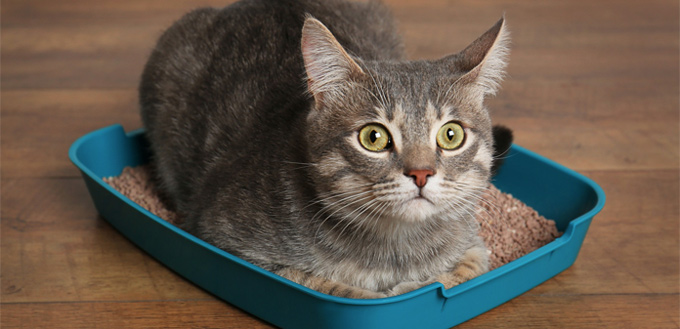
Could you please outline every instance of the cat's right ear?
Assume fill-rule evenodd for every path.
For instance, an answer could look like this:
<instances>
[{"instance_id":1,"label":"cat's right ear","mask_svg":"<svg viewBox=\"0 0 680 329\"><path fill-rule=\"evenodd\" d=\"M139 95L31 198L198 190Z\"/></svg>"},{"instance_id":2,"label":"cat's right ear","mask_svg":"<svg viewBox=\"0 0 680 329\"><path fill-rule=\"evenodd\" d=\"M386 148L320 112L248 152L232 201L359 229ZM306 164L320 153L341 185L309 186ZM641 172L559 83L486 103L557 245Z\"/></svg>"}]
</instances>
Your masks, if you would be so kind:
<instances>
[{"instance_id":1,"label":"cat's right ear","mask_svg":"<svg viewBox=\"0 0 680 329\"><path fill-rule=\"evenodd\" d=\"M318 20L308 15L305 21L302 31L301 48L307 75L307 81L309 92L314 96L317 106L330 97L341 97L343 93L343 87L351 76L355 74L363 74L363 70L351 57L339 43L328 29Z\"/></svg>"},{"instance_id":2,"label":"cat's right ear","mask_svg":"<svg viewBox=\"0 0 680 329\"><path fill-rule=\"evenodd\" d=\"M509 51L509 33L507 30L504 16L495 25L459 53L451 56L446 57L442 60L453 68L462 75L456 80L455 84L472 87L471 91L478 96L478 100L483 100L486 95L494 95L497 91L505 73L505 69L507 65L507 59Z\"/></svg>"}]
</instances>

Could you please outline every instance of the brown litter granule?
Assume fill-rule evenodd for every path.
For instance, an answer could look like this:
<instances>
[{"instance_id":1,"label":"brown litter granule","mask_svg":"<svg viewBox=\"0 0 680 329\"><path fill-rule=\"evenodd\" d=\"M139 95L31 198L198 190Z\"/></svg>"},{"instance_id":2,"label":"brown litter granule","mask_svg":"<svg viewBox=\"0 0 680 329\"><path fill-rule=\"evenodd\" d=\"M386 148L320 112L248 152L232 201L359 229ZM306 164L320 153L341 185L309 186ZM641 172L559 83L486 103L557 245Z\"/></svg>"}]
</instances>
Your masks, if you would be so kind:
<instances>
[{"instance_id":1,"label":"brown litter granule","mask_svg":"<svg viewBox=\"0 0 680 329\"><path fill-rule=\"evenodd\" d=\"M556 229L555 222L542 217L533 209L509 194L503 193L491 184L487 191L483 196L477 218L480 225L480 234L490 252L490 269L494 269L512 261L552 241L561 235ZM134 168L126 167L120 176L104 178L106 182L130 199L159 217L175 225L179 223L179 217L164 206L153 183L148 166L139 166Z\"/></svg>"}]
</instances>

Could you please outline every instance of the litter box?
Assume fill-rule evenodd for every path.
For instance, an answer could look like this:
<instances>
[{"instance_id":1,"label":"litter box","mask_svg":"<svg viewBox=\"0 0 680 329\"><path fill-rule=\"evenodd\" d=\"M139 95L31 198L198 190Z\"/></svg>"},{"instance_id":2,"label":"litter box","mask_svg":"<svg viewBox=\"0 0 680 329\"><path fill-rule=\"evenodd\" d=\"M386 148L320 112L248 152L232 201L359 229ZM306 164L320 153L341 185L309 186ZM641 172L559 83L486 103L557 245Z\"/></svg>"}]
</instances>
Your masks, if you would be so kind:
<instances>
[{"instance_id":1,"label":"litter box","mask_svg":"<svg viewBox=\"0 0 680 329\"><path fill-rule=\"evenodd\" d=\"M545 217L556 221L557 227L564 234L552 242L520 258L471 280L447 290L438 282L402 295L379 299L365 300L336 297L320 293L273 274L208 244L159 218L128 199L103 181L103 177L118 176L125 166L137 166L148 161L148 145L142 129L126 133L121 125L113 125L90 133L77 140L69 150L70 159L80 170L96 207L101 216L131 241L169 268L198 286L233 305L276 326L287 328L447 328L457 325L504 303L538 285L566 269L574 263L592 219L604 206L605 196L601 188L591 180L565 167L514 144L503 166L493 182L501 191L508 193L532 207Z\"/></svg>"}]
</instances>

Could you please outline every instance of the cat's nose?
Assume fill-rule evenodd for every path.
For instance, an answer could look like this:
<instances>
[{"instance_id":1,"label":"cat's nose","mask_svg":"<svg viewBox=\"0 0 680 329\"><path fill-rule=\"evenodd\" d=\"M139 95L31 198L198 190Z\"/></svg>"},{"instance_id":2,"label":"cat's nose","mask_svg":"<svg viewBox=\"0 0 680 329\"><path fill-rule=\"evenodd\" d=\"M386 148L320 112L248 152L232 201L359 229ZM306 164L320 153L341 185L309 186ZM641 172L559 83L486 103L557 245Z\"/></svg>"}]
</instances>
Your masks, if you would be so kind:
<instances>
[{"instance_id":1,"label":"cat's nose","mask_svg":"<svg viewBox=\"0 0 680 329\"><path fill-rule=\"evenodd\" d=\"M436 173L431 169L411 169L406 172L405 175L413 178L416 185L420 188L424 187L426 185L428 177L433 175Z\"/></svg>"}]
</instances>

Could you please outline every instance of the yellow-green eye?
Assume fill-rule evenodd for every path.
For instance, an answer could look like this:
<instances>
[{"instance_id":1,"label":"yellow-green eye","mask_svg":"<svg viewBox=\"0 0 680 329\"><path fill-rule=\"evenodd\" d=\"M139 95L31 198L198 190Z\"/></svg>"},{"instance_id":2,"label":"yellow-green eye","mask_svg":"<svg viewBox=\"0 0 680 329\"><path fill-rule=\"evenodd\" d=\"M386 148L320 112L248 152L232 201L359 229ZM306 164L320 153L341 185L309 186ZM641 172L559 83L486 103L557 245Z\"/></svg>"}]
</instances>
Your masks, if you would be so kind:
<instances>
[{"instance_id":1,"label":"yellow-green eye","mask_svg":"<svg viewBox=\"0 0 680 329\"><path fill-rule=\"evenodd\" d=\"M369 124L362 128L359 133L359 141L362 146L367 150L377 152L385 150L391 146L391 138L386 128L381 125L377 124Z\"/></svg>"},{"instance_id":2,"label":"yellow-green eye","mask_svg":"<svg viewBox=\"0 0 680 329\"><path fill-rule=\"evenodd\" d=\"M460 124L453 122L449 122L442 126L438 132L436 138L438 146L443 149L448 150L453 150L461 146L465 139L465 133L464 129Z\"/></svg>"}]
</instances>

